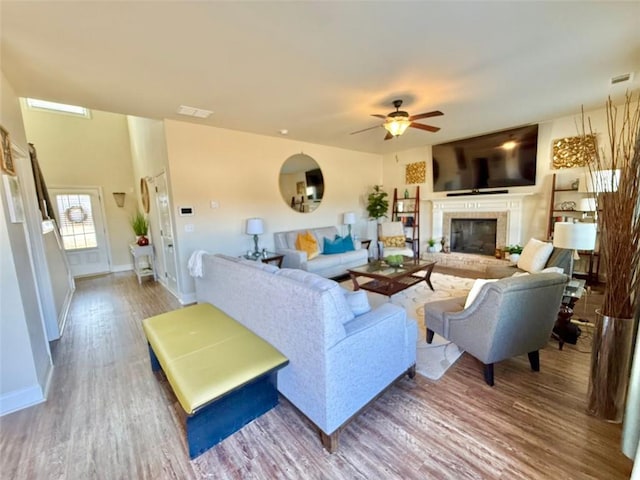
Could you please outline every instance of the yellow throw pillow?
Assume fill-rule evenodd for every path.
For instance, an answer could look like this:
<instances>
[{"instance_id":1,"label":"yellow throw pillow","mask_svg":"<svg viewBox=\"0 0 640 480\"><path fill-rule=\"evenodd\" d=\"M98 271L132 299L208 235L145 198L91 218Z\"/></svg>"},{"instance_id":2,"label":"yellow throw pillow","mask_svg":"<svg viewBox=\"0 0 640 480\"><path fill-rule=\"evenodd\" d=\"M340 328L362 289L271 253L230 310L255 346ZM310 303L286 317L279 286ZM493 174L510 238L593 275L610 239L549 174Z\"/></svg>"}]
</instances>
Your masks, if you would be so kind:
<instances>
[{"instance_id":1,"label":"yellow throw pillow","mask_svg":"<svg viewBox=\"0 0 640 480\"><path fill-rule=\"evenodd\" d=\"M406 241L406 240L405 236L399 235L401 236L393 236L381 237L384 247L401 247L399 248L405 247Z\"/></svg>"},{"instance_id":2,"label":"yellow throw pillow","mask_svg":"<svg viewBox=\"0 0 640 480\"><path fill-rule=\"evenodd\" d=\"M297 250L304 251L307 253L308 261L318 256L320 254L317 242L315 238L311 232L308 231L304 234L298 234L295 244Z\"/></svg>"}]
</instances>

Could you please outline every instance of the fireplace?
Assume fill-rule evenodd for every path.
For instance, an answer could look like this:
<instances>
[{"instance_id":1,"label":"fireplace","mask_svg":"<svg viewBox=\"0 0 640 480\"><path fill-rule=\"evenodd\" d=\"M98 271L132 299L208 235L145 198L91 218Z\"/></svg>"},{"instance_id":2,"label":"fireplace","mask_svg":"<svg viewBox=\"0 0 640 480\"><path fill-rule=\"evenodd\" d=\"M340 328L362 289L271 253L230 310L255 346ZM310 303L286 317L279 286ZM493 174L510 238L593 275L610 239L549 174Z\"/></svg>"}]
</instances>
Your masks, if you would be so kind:
<instances>
[{"instance_id":1,"label":"fireplace","mask_svg":"<svg viewBox=\"0 0 640 480\"><path fill-rule=\"evenodd\" d=\"M484 252L480 255L495 255L495 248L502 248L507 245L521 243L521 232L523 220L523 199L529 193L480 195L465 197L448 197L433 199L432 220L432 237L438 240L445 237L445 243L449 250L453 252L453 233L455 229L452 224L452 220L493 220L496 225L493 249L489 250L489 246L483 247ZM479 253L466 251L458 253Z\"/></svg>"},{"instance_id":2,"label":"fireplace","mask_svg":"<svg viewBox=\"0 0 640 480\"><path fill-rule=\"evenodd\" d=\"M493 255L495 251L496 247L497 219L459 218L451 220L450 235L450 248L451 252L468 253L487 255Z\"/></svg>"}]
</instances>

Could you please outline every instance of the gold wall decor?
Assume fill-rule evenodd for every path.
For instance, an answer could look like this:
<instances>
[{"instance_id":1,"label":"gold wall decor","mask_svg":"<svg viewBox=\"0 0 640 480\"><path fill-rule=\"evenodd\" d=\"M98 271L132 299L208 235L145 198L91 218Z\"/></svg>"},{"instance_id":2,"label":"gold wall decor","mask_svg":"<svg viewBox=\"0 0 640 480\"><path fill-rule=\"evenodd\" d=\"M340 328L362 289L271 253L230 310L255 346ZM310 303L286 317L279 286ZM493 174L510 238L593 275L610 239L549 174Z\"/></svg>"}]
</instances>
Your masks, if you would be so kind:
<instances>
[{"instance_id":1,"label":"gold wall decor","mask_svg":"<svg viewBox=\"0 0 640 480\"><path fill-rule=\"evenodd\" d=\"M580 136L569 137L557 139L553 141L553 168L555 169L579 167L586 166L596 153L596 134L591 134L584 137Z\"/></svg>"},{"instance_id":2,"label":"gold wall decor","mask_svg":"<svg viewBox=\"0 0 640 480\"><path fill-rule=\"evenodd\" d=\"M406 165L406 177L405 184L418 184L425 183L426 171L426 162L422 161L422 162L411 163Z\"/></svg>"}]
</instances>

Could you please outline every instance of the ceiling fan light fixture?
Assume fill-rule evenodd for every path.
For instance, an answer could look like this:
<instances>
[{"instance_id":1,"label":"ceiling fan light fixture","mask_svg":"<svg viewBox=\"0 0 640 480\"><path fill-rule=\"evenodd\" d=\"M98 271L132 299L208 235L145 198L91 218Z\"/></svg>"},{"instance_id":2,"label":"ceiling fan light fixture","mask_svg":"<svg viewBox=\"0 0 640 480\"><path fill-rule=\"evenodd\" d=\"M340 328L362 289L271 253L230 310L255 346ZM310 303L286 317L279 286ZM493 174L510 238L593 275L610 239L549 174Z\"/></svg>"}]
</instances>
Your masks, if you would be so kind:
<instances>
[{"instance_id":1,"label":"ceiling fan light fixture","mask_svg":"<svg viewBox=\"0 0 640 480\"><path fill-rule=\"evenodd\" d=\"M411 122L407 117L388 117L383 126L391 135L395 136L399 136L403 134L407 129L410 126Z\"/></svg>"}]
</instances>

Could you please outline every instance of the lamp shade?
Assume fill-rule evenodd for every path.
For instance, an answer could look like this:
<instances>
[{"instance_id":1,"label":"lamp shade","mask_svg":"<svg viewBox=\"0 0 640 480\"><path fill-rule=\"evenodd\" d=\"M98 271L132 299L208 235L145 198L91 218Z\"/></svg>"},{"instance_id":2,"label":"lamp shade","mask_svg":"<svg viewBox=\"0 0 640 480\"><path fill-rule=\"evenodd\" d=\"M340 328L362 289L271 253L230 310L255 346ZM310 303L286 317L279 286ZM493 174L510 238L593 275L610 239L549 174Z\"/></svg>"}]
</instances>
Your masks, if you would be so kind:
<instances>
[{"instance_id":1,"label":"lamp shade","mask_svg":"<svg viewBox=\"0 0 640 480\"><path fill-rule=\"evenodd\" d=\"M389 119L389 117L383 125L386 130L393 136L399 136L403 134L407 129L411 123L408 117L397 117Z\"/></svg>"},{"instance_id":2,"label":"lamp shade","mask_svg":"<svg viewBox=\"0 0 640 480\"><path fill-rule=\"evenodd\" d=\"M596 210L596 203L595 198L584 198L579 201L577 210L583 212L591 212Z\"/></svg>"},{"instance_id":3,"label":"lamp shade","mask_svg":"<svg viewBox=\"0 0 640 480\"><path fill-rule=\"evenodd\" d=\"M343 216L343 224L348 225L352 225L356 223L356 216L355 212L345 212Z\"/></svg>"},{"instance_id":4,"label":"lamp shade","mask_svg":"<svg viewBox=\"0 0 640 480\"><path fill-rule=\"evenodd\" d=\"M559 248L578 250L594 250L596 241L596 223L582 223L560 222L556 222L554 228L553 246Z\"/></svg>"},{"instance_id":5,"label":"lamp shade","mask_svg":"<svg viewBox=\"0 0 640 480\"><path fill-rule=\"evenodd\" d=\"M253 235L259 235L264 233L264 226L262 218L251 218L247 220L246 229L246 234Z\"/></svg>"}]
</instances>

